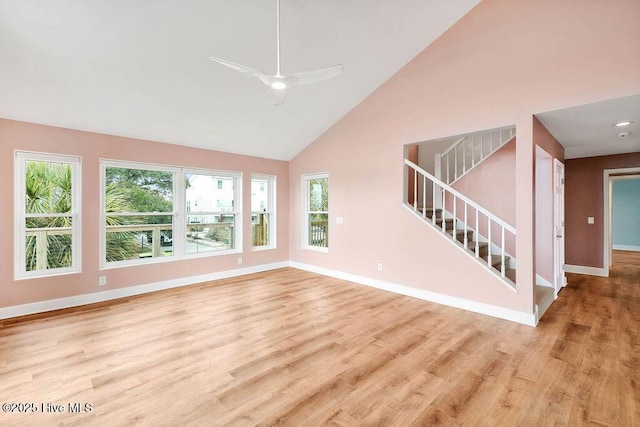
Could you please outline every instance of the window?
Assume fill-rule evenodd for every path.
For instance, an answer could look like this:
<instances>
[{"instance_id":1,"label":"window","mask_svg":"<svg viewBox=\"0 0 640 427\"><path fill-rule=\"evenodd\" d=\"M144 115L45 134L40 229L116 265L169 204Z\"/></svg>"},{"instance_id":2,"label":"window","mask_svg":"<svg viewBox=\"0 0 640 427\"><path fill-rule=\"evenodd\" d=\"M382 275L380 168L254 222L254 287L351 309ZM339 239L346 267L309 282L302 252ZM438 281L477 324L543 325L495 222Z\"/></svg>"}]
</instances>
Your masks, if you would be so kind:
<instances>
[{"instance_id":1,"label":"window","mask_svg":"<svg viewBox=\"0 0 640 427\"><path fill-rule=\"evenodd\" d=\"M103 200L104 218L103 222L102 267L166 261L173 259L233 251L239 246L239 218L238 205L241 174L215 172L111 161L102 161L103 175Z\"/></svg>"},{"instance_id":2,"label":"window","mask_svg":"<svg viewBox=\"0 0 640 427\"><path fill-rule=\"evenodd\" d=\"M139 261L140 259L173 256L173 239L175 218L174 209L174 192L176 170L157 169L147 165L133 165L118 163L103 163L104 171L104 187L103 200L105 211L104 260L108 263L131 261Z\"/></svg>"},{"instance_id":3,"label":"window","mask_svg":"<svg viewBox=\"0 0 640 427\"><path fill-rule=\"evenodd\" d=\"M76 157L24 152L16 152L15 163L15 205L16 209L15 220L15 263L14 274L16 279L47 276L60 274L81 272L81 255L80 244L81 223L80 158Z\"/></svg>"},{"instance_id":4,"label":"window","mask_svg":"<svg viewBox=\"0 0 640 427\"><path fill-rule=\"evenodd\" d=\"M198 173L185 173L186 183L186 203L192 207L187 217L186 232L186 254L216 252L235 249L239 227L239 213L236 209L237 190L240 175L232 174L226 176L214 175L214 173L198 172Z\"/></svg>"},{"instance_id":5,"label":"window","mask_svg":"<svg viewBox=\"0 0 640 427\"><path fill-rule=\"evenodd\" d=\"M304 193L304 215L302 235L303 235L303 247L309 249L314 249L324 251L328 250L328 221L329 217L328 208L328 174L315 174L313 175L303 175L302 180L302 190Z\"/></svg>"},{"instance_id":6,"label":"window","mask_svg":"<svg viewBox=\"0 0 640 427\"><path fill-rule=\"evenodd\" d=\"M252 226L252 245L253 249L272 248L276 247L275 230L275 209L276 205L275 192L275 184L276 180L275 176L252 175L251 186L251 204Z\"/></svg>"}]
</instances>

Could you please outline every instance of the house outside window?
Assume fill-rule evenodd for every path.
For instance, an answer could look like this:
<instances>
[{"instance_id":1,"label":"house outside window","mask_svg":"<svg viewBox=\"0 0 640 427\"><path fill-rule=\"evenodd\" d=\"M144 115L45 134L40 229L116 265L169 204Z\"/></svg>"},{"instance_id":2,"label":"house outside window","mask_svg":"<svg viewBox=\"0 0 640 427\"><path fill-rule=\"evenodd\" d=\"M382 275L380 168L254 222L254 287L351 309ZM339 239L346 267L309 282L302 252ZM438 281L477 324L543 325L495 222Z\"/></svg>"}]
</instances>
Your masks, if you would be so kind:
<instances>
[{"instance_id":1,"label":"house outside window","mask_svg":"<svg viewBox=\"0 0 640 427\"><path fill-rule=\"evenodd\" d=\"M194 254L211 253L232 250L236 248L240 229L239 222L240 212L236 210L236 202L240 180L240 174L229 174L225 176L220 176L213 173L209 174L203 171L193 173L186 173L186 203L191 205L191 210L187 216L186 231L186 254Z\"/></svg>"}]
</instances>

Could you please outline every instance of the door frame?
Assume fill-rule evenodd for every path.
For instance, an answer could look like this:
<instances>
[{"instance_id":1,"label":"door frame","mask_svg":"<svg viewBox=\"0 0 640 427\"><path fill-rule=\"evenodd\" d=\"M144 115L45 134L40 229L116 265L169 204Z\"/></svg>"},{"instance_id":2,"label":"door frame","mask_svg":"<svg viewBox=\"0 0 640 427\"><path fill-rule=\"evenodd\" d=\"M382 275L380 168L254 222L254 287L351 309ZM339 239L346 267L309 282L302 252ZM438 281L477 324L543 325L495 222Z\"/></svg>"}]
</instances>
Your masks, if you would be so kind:
<instances>
[{"instance_id":1,"label":"door frame","mask_svg":"<svg viewBox=\"0 0 640 427\"><path fill-rule=\"evenodd\" d=\"M566 286L567 282L565 268L565 248L566 244L565 223L565 165L555 157L553 160L553 203L554 243L554 276L553 281L555 294L556 298L561 288ZM558 229L562 229L562 241L559 246L558 241ZM560 170L561 172L561 182L558 184L558 176ZM558 188L561 188L561 196L558 198Z\"/></svg>"},{"instance_id":2,"label":"door frame","mask_svg":"<svg viewBox=\"0 0 640 427\"><path fill-rule=\"evenodd\" d=\"M612 205L612 180L616 179L616 175L640 175L640 167L634 167L630 168L606 169L603 172L603 256L603 268L606 277L609 277L609 267L611 266L612 252L612 217L611 213Z\"/></svg>"}]
</instances>

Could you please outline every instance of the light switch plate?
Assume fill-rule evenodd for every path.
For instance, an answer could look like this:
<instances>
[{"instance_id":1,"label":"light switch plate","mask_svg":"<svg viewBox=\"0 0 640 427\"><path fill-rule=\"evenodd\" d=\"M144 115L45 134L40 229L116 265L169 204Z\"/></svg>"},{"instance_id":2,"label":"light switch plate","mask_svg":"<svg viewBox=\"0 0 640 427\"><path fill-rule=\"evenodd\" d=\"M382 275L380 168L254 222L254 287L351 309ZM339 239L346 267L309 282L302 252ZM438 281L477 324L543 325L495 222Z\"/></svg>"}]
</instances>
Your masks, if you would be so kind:
<instances>
[{"instance_id":1,"label":"light switch plate","mask_svg":"<svg viewBox=\"0 0 640 427\"><path fill-rule=\"evenodd\" d=\"M344 222L344 221L343 217L336 217L336 224L343 224Z\"/></svg>"}]
</instances>

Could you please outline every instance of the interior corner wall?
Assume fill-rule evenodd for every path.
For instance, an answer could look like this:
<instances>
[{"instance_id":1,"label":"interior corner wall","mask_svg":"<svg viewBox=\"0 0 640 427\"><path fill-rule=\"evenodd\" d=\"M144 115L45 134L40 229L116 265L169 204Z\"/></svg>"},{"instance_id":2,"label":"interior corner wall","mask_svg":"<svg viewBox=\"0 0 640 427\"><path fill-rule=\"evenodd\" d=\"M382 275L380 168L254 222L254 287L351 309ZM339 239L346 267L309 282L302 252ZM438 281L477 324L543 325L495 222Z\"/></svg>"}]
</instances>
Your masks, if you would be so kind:
<instances>
[{"instance_id":1,"label":"interior corner wall","mask_svg":"<svg viewBox=\"0 0 640 427\"><path fill-rule=\"evenodd\" d=\"M4 176L0 183L0 194L4 194L4 202L0 204L0 254L0 308L78 296L185 278L277 263L287 262L289 258L289 175L288 162L278 161L153 142L0 119L0 169ZM184 167L243 172L242 206L243 228L243 253L171 261L145 265L99 270L100 172L100 158ZM13 227L14 207L13 190L14 150L30 151L79 156L82 162L82 273L13 281L14 231ZM277 250L251 251L251 186L250 179L251 173L275 175L277 183ZM98 276L107 276L107 286L98 286ZM242 267L238 265L238 255L243 257Z\"/></svg>"},{"instance_id":2,"label":"interior corner wall","mask_svg":"<svg viewBox=\"0 0 640 427\"><path fill-rule=\"evenodd\" d=\"M538 1L484 0L290 162L291 242L291 259L296 262L529 312L532 308L535 276L534 231L534 170L535 158L532 117L535 113L560 109L640 92L640 28L637 24L640 8L638 0L619 0L614 8L605 2L594 0L579 2ZM514 124L517 128L516 173L517 282L517 294L507 290L489 274L477 273L458 248L443 239L403 207L403 145ZM300 174L328 171L330 183L330 246L327 254L301 249L301 217ZM344 224L334 223L337 216L344 218ZM377 263L383 263L383 271L378 271Z\"/></svg>"},{"instance_id":3,"label":"interior corner wall","mask_svg":"<svg viewBox=\"0 0 640 427\"><path fill-rule=\"evenodd\" d=\"M576 159L569 159L565 161L565 222L566 226L565 249L565 262L570 265L587 267L604 268L604 194L603 182L605 169L633 168L640 167L640 152L633 153ZM587 224L587 217L594 217L594 224Z\"/></svg>"}]
</instances>

